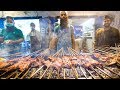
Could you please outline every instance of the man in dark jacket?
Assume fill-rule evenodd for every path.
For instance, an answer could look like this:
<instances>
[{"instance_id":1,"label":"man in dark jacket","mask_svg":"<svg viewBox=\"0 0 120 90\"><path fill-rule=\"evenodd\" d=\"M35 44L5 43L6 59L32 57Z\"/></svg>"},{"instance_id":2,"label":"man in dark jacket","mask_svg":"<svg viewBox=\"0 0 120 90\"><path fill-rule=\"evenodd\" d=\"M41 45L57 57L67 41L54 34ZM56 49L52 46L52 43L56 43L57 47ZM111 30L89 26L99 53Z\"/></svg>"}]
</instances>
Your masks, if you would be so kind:
<instances>
[{"instance_id":1,"label":"man in dark jacket","mask_svg":"<svg viewBox=\"0 0 120 90\"><path fill-rule=\"evenodd\" d=\"M104 18L104 28L98 28L100 29L96 30L95 39L95 45L96 47L107 46L113 46L113 47L118 44L120 43L120 35L119 30L115 28L110 26L112 22L114 19L115 18L111 15L105 15Z\"/></svg>"}]
</instances>

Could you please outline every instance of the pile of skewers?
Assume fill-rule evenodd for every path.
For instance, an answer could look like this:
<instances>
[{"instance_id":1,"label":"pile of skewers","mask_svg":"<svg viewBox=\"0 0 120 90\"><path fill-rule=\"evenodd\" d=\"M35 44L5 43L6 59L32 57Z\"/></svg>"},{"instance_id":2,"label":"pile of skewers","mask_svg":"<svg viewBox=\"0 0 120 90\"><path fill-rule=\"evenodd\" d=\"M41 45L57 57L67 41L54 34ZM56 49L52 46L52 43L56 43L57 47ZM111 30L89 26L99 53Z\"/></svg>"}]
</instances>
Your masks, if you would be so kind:
<instances>
[{"instance_id":1,"label":"pile of skewers","mask_svg":"<svg viewBox=\"0 0 120 90\"><path fill-rule=\"evenodd\" d=\"M89 54L77 53L74 49L70 48L68 48L69 53L66 53L62 47L59 51L58 51L53 55L48 56L44 55L41 55L39 51L36 52L31 54L31 55L21 57L6 61L7 62L0 62L0 78L3 79L30 79L34 78L43 79L93 79L111 79L120 78L120 69L116 66L112 67L112 70L110 65L111 65L114 65L115 63L109 64L105 64L108 63L109 63L110 57L112 55L101 57L103 56L97 53L93 54ZM117 57L116 64L119 61L120 54L117 54Z\"/></svg>"}]
</instances>

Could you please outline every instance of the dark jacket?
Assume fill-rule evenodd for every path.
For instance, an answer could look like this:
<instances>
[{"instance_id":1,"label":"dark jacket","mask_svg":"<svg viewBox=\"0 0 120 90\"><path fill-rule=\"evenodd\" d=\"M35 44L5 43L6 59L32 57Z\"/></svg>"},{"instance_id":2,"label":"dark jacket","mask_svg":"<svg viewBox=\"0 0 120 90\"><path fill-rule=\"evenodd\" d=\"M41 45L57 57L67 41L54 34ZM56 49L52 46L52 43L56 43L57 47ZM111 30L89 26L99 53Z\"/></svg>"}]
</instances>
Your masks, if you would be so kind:
<instances>
[{"instance_id":1,"label":"dark jacket","mask_svg":"<svg viewBox=\"0 0 120 90\"><path fill-rule=\"evenodd\" d=\"M97 47L106 45L109 46L116 46L114 45L120 43L120 35L119 30L113 27L110 27L110 30L106 30L108 31L104 30L104 28L98 28L100 29L96 30L95 37L95 46L99 46Z\"/></svg>"}]
</instances>

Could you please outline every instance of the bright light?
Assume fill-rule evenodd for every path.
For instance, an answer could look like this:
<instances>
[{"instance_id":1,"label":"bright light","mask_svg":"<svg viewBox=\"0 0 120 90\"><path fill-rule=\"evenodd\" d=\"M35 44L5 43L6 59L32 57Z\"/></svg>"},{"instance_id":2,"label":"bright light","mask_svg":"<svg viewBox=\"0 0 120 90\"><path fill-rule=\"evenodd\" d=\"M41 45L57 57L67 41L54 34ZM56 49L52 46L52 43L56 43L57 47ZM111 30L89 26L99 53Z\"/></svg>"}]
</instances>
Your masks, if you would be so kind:
<instances>
[{"instance_id":1,"label":"bright light","mask_svg":"<svg viewBox=\"0 0 120 90\"><path fill-rule=\"evenodd\" d=\"M94 28L95 18L92 18L90 19L80 25L83 26L83 30L85 31L89 30L93 30Z\"/></svg>"}]
</instances>

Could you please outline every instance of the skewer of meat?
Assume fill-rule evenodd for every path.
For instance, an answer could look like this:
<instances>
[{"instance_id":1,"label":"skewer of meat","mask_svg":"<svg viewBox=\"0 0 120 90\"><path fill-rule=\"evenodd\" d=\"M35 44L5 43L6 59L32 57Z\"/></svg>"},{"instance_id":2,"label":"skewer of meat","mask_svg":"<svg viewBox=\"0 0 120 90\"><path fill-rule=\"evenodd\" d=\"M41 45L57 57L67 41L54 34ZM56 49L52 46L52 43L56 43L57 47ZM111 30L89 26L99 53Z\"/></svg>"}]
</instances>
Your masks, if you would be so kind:
<instances>
[{"instance_id":1,"label":"skewer of meat","mask_svg":"<svg viewBox=\"0 0 120 90\"><path fill-rule=\"evenodd\" d=\"M20 64L22 63L26 60L25 59L21 59L21 60L16 63L15 63L12 65L4 69L6 71L8 71L16 69L20 66L18 65L22 65Z\"/></svg>"},{"instance_id":2,"label":"skewer of meat","mask_svg":"<svg viewBox=\"0 0 120 90\"><path fill-rule=\"evenodd\" d=\"M97 61L92 59L93 58L88 57L91 59L89 60L88 60L85 66L88 64L92 65L97 64L99 63ZM76 52L75 51L75 50L72 49L72 51ZM86 62L86 59L83 61ZM86 66L89 67L89 66L90 65ZM77 55L79 55L78 53Z\"/></svg>"},{"instance_id":3,"label":"skewer of meat","mask_svg":"<svg viewBox=\"0 0 120 90\"><path fill-rule=\"evenodd\" d=\"M111 78L114 78L111 76L106 72L100 68L96 66L97 70L98 69L107 75Z\"/></svg>"},{"instance_id":4,"label":"skewer of meat","mask_svg":"<svg viewBox=\"0 0 120 90\"><path fill-rule=\"evenodd\" d=\"M11 70L5 70L5 68L4 68L0 70L6 71L0 75L0 77L4 75L5 74Z\"/></svg>"},{"instance_id":5,"label":"skewer of meat","mask_svg":"<svg viewBox=\"0 0 120 90\"><path fill-rule=\"evenodd\" d=\"M105 68L102 69L107 73L114 79L118 79L119 77L120 76L116 74Z\"/></svg>"},{"instance_id":6,"label":"skewer of meat","mask_svg":"<svg viewBox=\"0 0 120 90\"><path fill-rule=\"evenodd\" d=\"M71 69L72 69L76 79L78 79L78 73L76 69L72 66L72 61L70 61L71 65ZM70 48L67 49L70 51L71 51L73 55L77 55L74 53L73 53Z\"/></svg>"},{"instance_id":7,"label":"skewer of meat","mask_svg":"<svg viewBox=\"0 0 120 90\"><path fill-rule=\"evenodd\" d=\"M74 67L72 65L71 61L69 59L70 66L73 71L74 75L75 75L76 79L78 79L78 73ZM70 50L69 47L68 50Z\"/></svg>"},{"instance_id":8,"label":"skewer of meat","mask_svg":"<svg viewBox=\"0 0 120 90\"><path fill-rule=\"evenodd\" d=\"M19 70L22 71L17 75L14 77L16 78L20 75L22 74L20 73L22 73L29 67L30 63L35 62L30 60L29 61L28 60L24 66L24 62L23 65L18 66L22 69ZM23 66L25 67L22 67Z\"/></svg>"},{"instance_id":9,"label":"skewer of meat","mask_svg":"<svg viewBox=\"0 0 120 90\"><path fill-rule=\"evenodd\" d=\"M0 62L0 67L1 69L11 64L8 64L10 63L5 62Z\"/></svg>"},{"instance_id":10,"label":"skewer of meat","mask_svg":"<svg viewBox=\"0 0 120 90\"><path fill-rule=\"evenodd\" d=\"M105 68L112 72L113 73L119 76L120 78L120 74L119 74L115 72L109 68L107 67L103 67Z\"/></svg>"},{"instance_id":11,"label":"skewer of meat","mask_svg":"<svg viewBox=\"0 0 120 90\"><path fill-rule=\"evenodd\" d=\"M96 72L101 78L106 79L98 72L96 71L98 70L95 70L92 66L91 68L92 70Z\"/></svg>"},{"instance_id":12,"label":"skewer of meat","mask_svg":"<svg viewBox=\"0 0 120 90\"><path fill-rule=\"evenodd\" d=\"M94 70L98 75L99 73L99 77L100 76L104 79L106 79L111 78L109 76L104 73L100 70L98 69L94 69L91 65L91 69Z\"/></svg>"}]
</instances>

